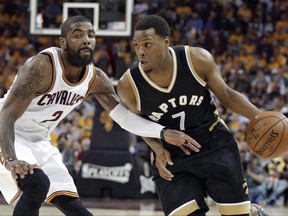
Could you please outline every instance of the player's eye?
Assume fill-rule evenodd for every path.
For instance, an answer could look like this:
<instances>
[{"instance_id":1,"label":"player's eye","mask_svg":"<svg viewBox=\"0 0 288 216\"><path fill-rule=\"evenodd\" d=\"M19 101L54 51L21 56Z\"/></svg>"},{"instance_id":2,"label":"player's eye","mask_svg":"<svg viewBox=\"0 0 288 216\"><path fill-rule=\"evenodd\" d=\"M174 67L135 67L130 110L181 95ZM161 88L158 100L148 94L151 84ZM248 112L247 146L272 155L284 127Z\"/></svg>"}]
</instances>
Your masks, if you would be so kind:
<instances>
[{"instance_id":1,"label":"player's eye","mask_svg":"<svg viewBox=\"0 0 288 216\"><path fill-rule=\"evenodd\" d=\"M151 47L151 44L149 43L145 43L145 47Z\"/></svg>"}]
</instances>

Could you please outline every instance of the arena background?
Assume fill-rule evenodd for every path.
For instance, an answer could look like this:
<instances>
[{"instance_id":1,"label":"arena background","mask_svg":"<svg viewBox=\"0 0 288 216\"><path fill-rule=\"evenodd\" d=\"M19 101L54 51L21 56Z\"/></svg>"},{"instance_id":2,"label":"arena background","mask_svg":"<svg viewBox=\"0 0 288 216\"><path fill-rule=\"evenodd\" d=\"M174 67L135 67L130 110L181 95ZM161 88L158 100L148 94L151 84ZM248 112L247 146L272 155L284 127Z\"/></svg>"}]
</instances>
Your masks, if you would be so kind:
<instances>
[{"instance_id":1,"label":"arena background","mask_svg":"<svg viewBox=\"0 0 288 216\"><path fill-rule=\"evenodd\" d=\"M11 84L18 69L27 58L50 46L58 46L59 26L66 17L77 14L88 16L97 28L97 48L93 58L94 64L104 70L115 84L128 67L136 61L131 38L134 22L148 14L157 14L163 16L170 25L172 34L172 45L184 44L202 47L212 53L226 82L232 87L247 96L251 102L265 110L273 110L288 114L288 95L287 86L288 68L287 64L288 48L288 1L280 0L151 0L107 0L89 1L81 0L75 1L53 0L0 0L0 96L3 96ZM159 214L152 211L161 211L161 206L157 198L155 186L152 180L149 159L149 149L142 139L121 129L91 95L54 130L51 137L54 146L58 146L64 156L63 160L74 179L85 204L90 208L143 209L145 214ZM263 175L267 181L276 174L284 181L288 182L288 154L274 160L259 159L250 153L244 135L247 125L247 119L235 114L221 106L215 98L220 114L234 133L238 143L247 179L251 179L251 187L256 186L250 171L258 175ZM288 188L272 203L266 203L266 207L275 215L285 215L288 196ZM10 214L0 194L0 215ZM52 207L47 206L49 210L41 213L49 215ZM101 215L106 213L97 211L95 214ZM209 200L209 204L213 207L213 201ZM263 188L269 192L270 188Z\"/></svg>"}]
</instances>

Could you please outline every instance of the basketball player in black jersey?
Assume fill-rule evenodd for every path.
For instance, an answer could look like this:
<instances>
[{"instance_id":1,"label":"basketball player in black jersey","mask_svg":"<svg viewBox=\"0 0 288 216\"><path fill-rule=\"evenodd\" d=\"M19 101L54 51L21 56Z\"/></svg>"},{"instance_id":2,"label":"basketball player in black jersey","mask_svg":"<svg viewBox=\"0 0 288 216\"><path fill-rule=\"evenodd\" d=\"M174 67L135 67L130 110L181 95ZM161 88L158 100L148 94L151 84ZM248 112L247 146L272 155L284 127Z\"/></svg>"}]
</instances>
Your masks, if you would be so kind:
<instances>
[{"instance_id":1,"label":"basketball player in black jersey","mask_svg":"<svg viewBox=\"0 0 288 216\"><path fill-rule=\"evenodd\" d=\"M243 172L237 145L232 134L218 114L212 99L210 90L224 106L237 113L251 119L261 112L242 95L228 86L222 79L218 68L209 52L201 48L185 46L170 47L170 31L167 22L161 17L154 15L150 15L139 21L136 25L133 39L135 46L135 51L139 62L126 71L118 84L117 90L123 104L133 112L159 123L167 127L183 131L196 140L201 146L200 152L192 152L188 147L185 155L179 147L168 144L162 140L162 145L147 138L144 138L153 150L155 159L153 163L159 170L155 169L154 179L165 215L204 215L208 210L205 200L207 194L215 201L221 215L252 215L247 185ZM255 215L266 215L261 207L257 205L252 208ZM171 159L162 156L168 150L171 154Z\"/></svg>"}]
</instances>

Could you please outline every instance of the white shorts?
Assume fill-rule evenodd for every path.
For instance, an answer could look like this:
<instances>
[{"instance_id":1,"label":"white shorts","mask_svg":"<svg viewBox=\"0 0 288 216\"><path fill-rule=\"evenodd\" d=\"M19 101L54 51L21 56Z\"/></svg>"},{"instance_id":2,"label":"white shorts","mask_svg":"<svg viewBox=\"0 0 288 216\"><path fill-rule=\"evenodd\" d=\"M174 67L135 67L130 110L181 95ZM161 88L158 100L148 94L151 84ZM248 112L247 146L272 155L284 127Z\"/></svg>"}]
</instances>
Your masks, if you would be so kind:
<instances>
[{"instance_id":1,"label":"white shorts","mask_svg":"<svg viewBox=\"0 0 288 216\"><path fill-rule=\"evenodd\" d=\"M21 139L18 136L15 140L15 145L16 155L19 160L23 160L33 165L37 165L41 167L41 168L48 177L50 181L50 187L46 198L46 202L50 202L55 196L62 195L66 195L74 197L79 197L76 187L73 180L64 164L63 164L61 155L58 149L55 147L48 141L33 142ZM9 204L14 206L21 194L21 192L17 184L12 177L11 173L0 162L0 190L5 199ZM1 156L1 149L0 154Z\"/></svg>"}]
</instances>

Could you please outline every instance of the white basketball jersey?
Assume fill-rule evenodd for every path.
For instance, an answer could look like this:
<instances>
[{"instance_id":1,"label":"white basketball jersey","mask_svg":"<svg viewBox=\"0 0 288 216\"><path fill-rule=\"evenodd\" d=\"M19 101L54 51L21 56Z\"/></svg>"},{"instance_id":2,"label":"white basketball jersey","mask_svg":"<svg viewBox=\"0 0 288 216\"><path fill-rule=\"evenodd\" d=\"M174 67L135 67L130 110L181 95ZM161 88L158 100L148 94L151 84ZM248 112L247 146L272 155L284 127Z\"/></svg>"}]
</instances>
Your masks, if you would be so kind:
<instances>
[{"instance_id":1,"label":"white basketball jersey","mask_svg":"<svg viewBox=\"0 0 288 216\"><path fill-rule=\"evenodd\" d=\"M96 70L93 64L87 64L84 75L78 83L70 83L65 76L65 69L62 60L61 61L60 49L55 47L51 47L40 52L49 54L52 60L53 73L53 80L51 86L48 91L34 98L31 103L21 117L15 122L15 135L33 142L50 139L50 134L52 131L62 119L78 105L79 105L87 94L88 90L96 76ZM9 90L2 100L0 100L0 107L2 107L5 99L9 93Z\"/></svg>"}]
</instances>

